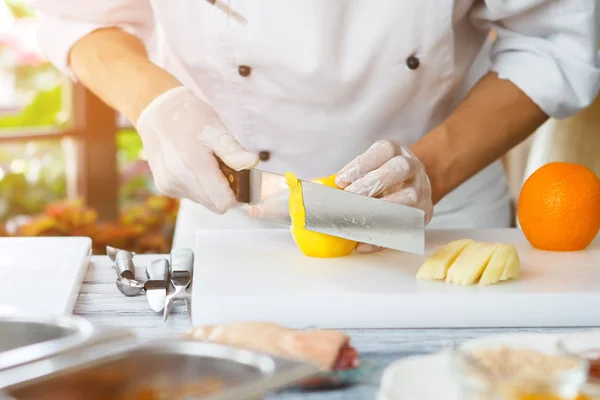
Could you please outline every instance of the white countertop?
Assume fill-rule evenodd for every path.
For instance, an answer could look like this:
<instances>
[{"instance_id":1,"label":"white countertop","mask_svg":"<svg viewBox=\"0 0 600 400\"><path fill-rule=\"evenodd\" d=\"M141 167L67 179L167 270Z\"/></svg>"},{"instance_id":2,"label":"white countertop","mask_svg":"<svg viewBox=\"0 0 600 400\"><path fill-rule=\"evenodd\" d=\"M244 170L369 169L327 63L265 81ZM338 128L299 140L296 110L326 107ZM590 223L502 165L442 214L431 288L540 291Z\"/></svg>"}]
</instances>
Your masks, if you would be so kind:
<instances>
[{"instance_id":1,"label":"white countertop","mask_svg":"<svg viewBox=\"0 0 600 400\"><path fill-rule=\"evenodd\" d=\"M119 292L115 285L116 274L107 256L94 256L86 275L74 312L96 323L128 328L139 336L145 338L170 335L184 332L191 328L184 302L176 305L166 324L162 322L162 315L157 314L149 309L145 296L126 297ZM369 330L347 330L352 342L364 360L378 364L382 368L397 359L411 355L437 352L449 341L461 342L465 340L491 334L525 331L559 332L573 330L564 328L540 329L414 329L392 330L385 329ZM309 394L282 394L269 397L273 399L321 399L326 400L349 399L374 399L379 383L379 375L373 381L359 386L337 391ZM140 255L135 257L136 266L142 267L151 260L161 256ZM139 269L140 275L144 269Z\"/></svg>"}]
</instances>

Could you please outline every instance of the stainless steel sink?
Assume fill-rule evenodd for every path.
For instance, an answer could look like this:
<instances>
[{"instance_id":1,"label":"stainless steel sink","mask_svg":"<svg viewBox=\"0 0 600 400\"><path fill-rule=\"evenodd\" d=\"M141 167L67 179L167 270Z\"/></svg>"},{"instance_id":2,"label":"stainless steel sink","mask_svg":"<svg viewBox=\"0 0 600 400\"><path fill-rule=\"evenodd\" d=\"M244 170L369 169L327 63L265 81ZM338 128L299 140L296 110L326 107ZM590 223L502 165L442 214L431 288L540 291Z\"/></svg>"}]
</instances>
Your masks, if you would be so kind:
<instances>
[{"instance_id":1,"label":"stainless steel sink","mask_svg":"<svg viewBox=\"0 0 600 400\"><path fill-rule=\"evenodd\" d=\"M78 330L73 326L60 325L23 320L19 321L13 320L0 320L0 353L26 346L55 340L71 336L77 334Z\"/></svg>"}]
</instances>

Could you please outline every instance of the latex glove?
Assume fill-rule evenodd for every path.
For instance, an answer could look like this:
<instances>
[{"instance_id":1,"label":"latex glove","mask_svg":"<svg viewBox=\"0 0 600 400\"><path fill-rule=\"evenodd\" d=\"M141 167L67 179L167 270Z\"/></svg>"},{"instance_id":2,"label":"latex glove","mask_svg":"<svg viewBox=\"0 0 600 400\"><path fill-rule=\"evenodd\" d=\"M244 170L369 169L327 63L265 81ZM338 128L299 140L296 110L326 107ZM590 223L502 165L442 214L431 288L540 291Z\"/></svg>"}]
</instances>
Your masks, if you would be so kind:
<instances>
[{"instance_id":1,"label":"latex glove","mask_svg":"<svg viewBox=\"0 0 600 400\"><path fill-rule=\"evenodd\" d=\"M431 196L431 185L423 165L419 160L408 148L397 142L382 140L375 143L365 152L357 157L338 172L336 179L337 186L351 192L372 197L378 197L385 200L421 209L425 214L425 224L429 223L433 215L433 206ZM369 244L362 243L357 246L357 252L364 253L370 253L382 249Z\"/></svg>"},{"instance_id":2,"label":"latex glove","mask_svg":"<svg viewBox=\"0 0 600 400\"><path fill-rule=\"evenodd\" d=\"M177 87L158 96L142 111L136 125L158 190L165 195L172 197L187 198L204 206L215 213L222 214L229 209L239 206L226 178L220 170L215 155L231 168L238 170L253 168L258 162L258 156L245 150L241 145L229 132L211 106L200 99L190 90L184 87Z\"/></svg>"}]
</instances>

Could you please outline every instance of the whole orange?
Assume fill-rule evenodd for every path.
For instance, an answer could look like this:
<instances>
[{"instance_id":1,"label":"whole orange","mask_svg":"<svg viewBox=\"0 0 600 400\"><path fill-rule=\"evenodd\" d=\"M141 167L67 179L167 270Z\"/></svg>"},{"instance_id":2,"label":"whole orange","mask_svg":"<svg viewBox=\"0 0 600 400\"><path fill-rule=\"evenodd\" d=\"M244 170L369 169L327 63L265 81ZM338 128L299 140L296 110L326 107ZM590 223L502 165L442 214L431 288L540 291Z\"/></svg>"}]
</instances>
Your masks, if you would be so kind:
<instances>
[{"instance_id":1,"label":"whole orange","mask_svg":"<svg viewBox=\"0 0 600 400\"><path fill-rule=\"evenodd\" d=\"M525 182L520 193L518 203L518 219L524 234L533 247L544 250L557 251L576 251L585 249L594 239L600 230L600 179L590 169L578 164L562 162L555 162L544 165L534 172Z\"/></svg>"}]
</instances>

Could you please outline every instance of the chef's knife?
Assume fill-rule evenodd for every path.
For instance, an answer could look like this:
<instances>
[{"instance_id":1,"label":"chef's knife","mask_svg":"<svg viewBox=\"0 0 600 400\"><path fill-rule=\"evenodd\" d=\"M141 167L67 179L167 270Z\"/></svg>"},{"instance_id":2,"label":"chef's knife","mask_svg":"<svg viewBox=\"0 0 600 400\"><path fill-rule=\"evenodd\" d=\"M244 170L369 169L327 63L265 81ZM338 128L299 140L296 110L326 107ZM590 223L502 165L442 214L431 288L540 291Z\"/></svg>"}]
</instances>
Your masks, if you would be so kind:
<instances>
[{"instance_id":1,"label":"chef's knife","mask_svg":"<svg viewBox=\"0 0 600 400\"><path fill-rule=\"evenodd\" d=\"M146 268L146 274L148 279L144 284L144 288L146 292L147 300L150 307L153 311L158 312L162 311L165 306L165 300L167 295L169 268L169 263L167 259L157 259L149 263Z\"/></svg>"},{"instance_id":2,"label":"chef's knife","mask_svg":"<svg viewBox=\"0 0 600 400\"><path fill-rule=\"evenodd\" d=\"M301 180L304 207L306 211L306 229L351 240L383 247L423 255L425 246L425 216L422 210L325 186L317 183ZM248 204L250 217L267 220L289 226L291 222L288 203L289 199L289 190L284 176L256 169L235 171L219 160L220 166L239 202Z\"/></svg>"}]
</instances>

